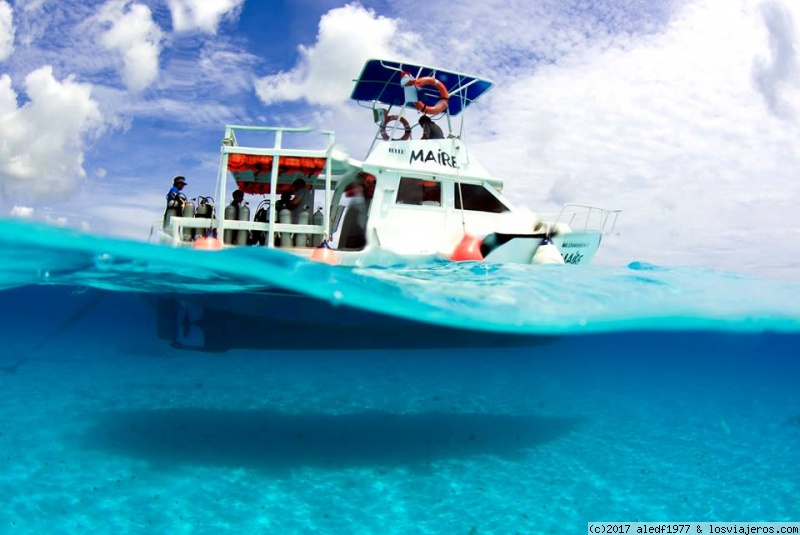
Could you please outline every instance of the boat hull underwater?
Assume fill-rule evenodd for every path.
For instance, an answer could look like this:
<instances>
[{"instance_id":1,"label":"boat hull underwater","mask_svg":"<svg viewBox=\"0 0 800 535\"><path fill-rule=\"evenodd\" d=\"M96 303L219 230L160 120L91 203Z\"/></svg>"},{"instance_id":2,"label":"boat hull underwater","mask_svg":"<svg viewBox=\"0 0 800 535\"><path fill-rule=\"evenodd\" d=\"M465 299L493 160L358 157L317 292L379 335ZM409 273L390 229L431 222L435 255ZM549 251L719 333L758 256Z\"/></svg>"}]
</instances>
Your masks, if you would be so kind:
<instances>
[{"instance_id":1,"label":"boat hull underwater","mask_svg":"<svg viewBox=\"0 0 800 535\"><path fill-rule=\"evenodd\" d=\"M216 294L179 294L156 297L156 338L169 342L173 349L212 352L224 352L234 349L281 349L302 350L325 349L379 349L525 347L551 343L559 337L546 335L514 334L449 327L423 321L416 321L340 305L292 292L272 290L263 292Z\"/></svg>"}]
</instances>

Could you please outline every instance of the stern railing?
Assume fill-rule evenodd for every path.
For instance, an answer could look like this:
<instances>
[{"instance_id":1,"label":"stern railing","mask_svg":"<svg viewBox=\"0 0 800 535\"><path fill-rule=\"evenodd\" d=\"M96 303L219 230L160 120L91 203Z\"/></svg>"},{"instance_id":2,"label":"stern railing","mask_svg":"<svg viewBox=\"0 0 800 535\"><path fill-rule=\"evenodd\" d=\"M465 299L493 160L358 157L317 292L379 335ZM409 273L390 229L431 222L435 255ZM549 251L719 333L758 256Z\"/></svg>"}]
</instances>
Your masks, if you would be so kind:
<instances>
[{"instance_id":1,"label":"stern railing","mask_svg":"<svg viewBox=\"0 0 800 535\"><path fill-rule=\"evenodd\" d=\"M615 229L621 209L608 209L590 205L568 203L563 205L553 221L550 224L554 227L561 223L568 225L574 231L590 231L599 232L604 235L609 234ZM541 217L546 220L546 215Z\"/></svg>"}]
</instances>

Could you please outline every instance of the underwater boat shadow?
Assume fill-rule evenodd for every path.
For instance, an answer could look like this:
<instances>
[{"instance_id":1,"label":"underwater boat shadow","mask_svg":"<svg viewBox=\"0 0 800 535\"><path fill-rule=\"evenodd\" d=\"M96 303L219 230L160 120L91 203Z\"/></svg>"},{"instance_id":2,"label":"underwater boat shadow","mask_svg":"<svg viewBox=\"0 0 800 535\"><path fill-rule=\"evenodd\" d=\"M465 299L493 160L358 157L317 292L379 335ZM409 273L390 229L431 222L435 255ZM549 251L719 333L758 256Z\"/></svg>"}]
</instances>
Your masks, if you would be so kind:
<instances>
[{"instance_id":1,"label":"underwater boat shadow","mask_svg":"<svg viewBox=\"0 0 800 535\"><path fill-rule=\"evenodd\" d=\"M529 450L567 434L584 422L579 418L520 415L470 414L435 412L416 414L397 414L377 411L345 414L304 413L294 414L268 410L226 410L191 408L125 411L101 414L81 438L85 446L92 449L145 460L162 469L184 465L246 468L258 470L276 477L289 476L292 470L306 468L337 470L354 467L421 466L434 461L488 455L514 460L522 459Z\"/></svg>"}]
</instances>

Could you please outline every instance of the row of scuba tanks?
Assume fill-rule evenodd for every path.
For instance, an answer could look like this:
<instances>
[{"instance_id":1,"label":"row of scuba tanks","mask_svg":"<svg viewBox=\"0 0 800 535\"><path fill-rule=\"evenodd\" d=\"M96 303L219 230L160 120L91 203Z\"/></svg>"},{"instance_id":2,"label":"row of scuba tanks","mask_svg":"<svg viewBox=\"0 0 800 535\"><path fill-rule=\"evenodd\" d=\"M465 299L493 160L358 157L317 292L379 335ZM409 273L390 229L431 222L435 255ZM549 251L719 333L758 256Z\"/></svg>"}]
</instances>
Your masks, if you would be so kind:
<instances>
[{"instance_id":1,"label":"row of scuba tanks","mask_svg":"<svg viewBox=\"0 0 800 535\"><path fill-rule=\"evenodd\" d=\"M277 232L275 236L275 247L317 247L323 240L323 234L316 234ZM265 246L268 234L266 231L255 230L251 231L241 230L225 230L223 240L225 244L234 245L258 245ZM238 205L231 204L225 208L224 218L228 220L250 221L250 209L246 202ZM324 217L321 207L312 215L309 206L305 206L298 216L296 224L301 225L322 225ZM268 223L270 215L270 201L265 199L261 201L257 207L253 221L261 223ZM292 224L292 213L281 200L276 203L278 210L276 221L280 224Z\"/></svg>"},{"instance_id":2,"label":"row of scuba tanks","mask_svg":"<svg viewBox=\"0 0 800 535\"><path fill-rule=\"evenodd\" d=\"M168 228L172 217L201 218L211 219L215 217L214 201L212 197L199 197L195 199L187 199L185 195L179 194L177 200L169 202L164 217L164 229ZM191 241L198 237L202 236L205 231L204 229L184 228L182 235L183 241Z\"/></svg>"},{"instance_id":3,"label":"row of scuba tanks","mask_svg":"<svg viewBox=\"0 0 800 535\"><path fill-rule=\"evenodd\" d=\"M210 197L200 197L196 199L188 199L181 194L179 201L170 203L167 208L164 221L166 229L172 216L177 216L189 218L214 218L216 214L214 207L214 200ZM239 229L237 230L224 230L223 241L226 245L258 245L265 246L268 233L264 231ZM275 247L317 247L323 240L323 234L313 234L281 232L275 234ZM239 205L231 204L225 208L223 219L237 221L250 221L250 207L244 202ZM297 225L322 225L324 217L321 207L312 216L309 206L305 206L298 216ZM270 201L265 199L258 204L253 221L264 223L269 222ZM280 201L275 204L278 208L277 222L283 224L292 224L292 212ZM182 234L183 241L191 241L205 234L203 229L184 228Z\"/></svg>"}]
</instances>

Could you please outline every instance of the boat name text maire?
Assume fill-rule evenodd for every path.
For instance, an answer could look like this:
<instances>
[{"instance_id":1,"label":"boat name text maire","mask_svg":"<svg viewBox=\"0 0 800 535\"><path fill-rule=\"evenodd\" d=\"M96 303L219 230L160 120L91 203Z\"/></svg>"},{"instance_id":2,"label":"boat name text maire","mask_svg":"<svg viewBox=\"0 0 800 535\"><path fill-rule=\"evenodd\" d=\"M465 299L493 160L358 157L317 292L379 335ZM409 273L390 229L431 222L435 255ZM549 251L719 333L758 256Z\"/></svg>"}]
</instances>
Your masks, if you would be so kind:
<instances>
[{"instance_id":1,"label":"boat name text maire","mask_svg":"<svg viewBox=\"0 0 800 535\"><path fill-rule=\"evenodd\" d=\"M436 152L429 150L426 152L423 148L410 153L409 164L413 164L416 160L423 163L432 162L437 163L444 166L448 166L452 168L457 168L457 163L455 155L451 155L445 152L440 149Z\"/></svg>"}]
</instances>

